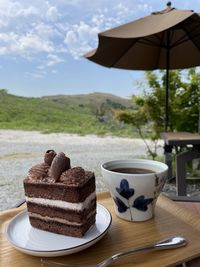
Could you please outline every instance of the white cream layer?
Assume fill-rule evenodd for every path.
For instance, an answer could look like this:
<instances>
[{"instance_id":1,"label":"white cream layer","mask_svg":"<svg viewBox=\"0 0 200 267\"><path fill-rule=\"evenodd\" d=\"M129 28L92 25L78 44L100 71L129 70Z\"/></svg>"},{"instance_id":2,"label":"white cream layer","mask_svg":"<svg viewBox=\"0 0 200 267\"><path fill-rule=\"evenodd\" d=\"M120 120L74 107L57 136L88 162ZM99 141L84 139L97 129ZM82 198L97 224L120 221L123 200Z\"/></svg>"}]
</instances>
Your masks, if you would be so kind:
<instances>
[{"instance_id":1,"label":"white cream layer","mask_svg":"<svg viewBox=\"0 0 200 267\"><path fill-rule=\"evenodd\" d=\"M26 202L29 202L41 205L56 207L60 208L73 210L80 211L85 210L83 209L88 209L89 207L90 202L95 199L97 193L93 192L86 198L84 202L74 203L58 200L46 199L42 198L26 197Z\"/></svg>"},{"instance_id":2,"label":"white cream layer","mask_svg":"<svg viewBox=\"0 0 200 267\"><path fill-rule=\"evenodd\" d=\"M29 216L32 217L47 221L51 221L49 222L55 221L63 224L70 225L79 226L81 226L85 223L81 223L69 221L65 219L58 218L56 217L52 218L48 216L42 216L39 214L34 213L30 212L29 211ZM87 220L97 212L95 211L93 211L89 213L87 217Z\"/></svg>"}]
</instances>

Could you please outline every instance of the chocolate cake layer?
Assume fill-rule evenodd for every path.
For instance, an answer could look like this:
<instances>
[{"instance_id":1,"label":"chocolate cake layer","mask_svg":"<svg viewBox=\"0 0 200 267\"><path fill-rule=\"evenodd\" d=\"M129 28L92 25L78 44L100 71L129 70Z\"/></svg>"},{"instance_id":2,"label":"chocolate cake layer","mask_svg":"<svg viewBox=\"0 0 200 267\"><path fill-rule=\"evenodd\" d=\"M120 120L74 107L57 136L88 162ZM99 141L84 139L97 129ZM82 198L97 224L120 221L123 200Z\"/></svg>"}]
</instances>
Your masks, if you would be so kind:
<instances>
[{"instance_id":1,"label":"chocolate cake layer","mask_svg":"<svg viewBox=\"0 0 200 267\"><path fill-rule=\"evenodd\" d=\"M95 191L95 178L93 173L91 171L91 178L84 184L80 187L76 186L69 186L62 183L57 182L55 183L40 182L32 180L28 178L24 178L24 183L25 195L29 197L44 198L48 199L61 200L74 203L81 202L85 200L88 195Z\"/></svg>"},{"instance_id":2,"label":"chocolate cake layer","mask_svg":"<svg viewBox=\"0 0 200 267\"><path fill-rule=\"evenodd\" d=\"M66 224L54 221L49 222L46 220L41 219L30 216L29 219L32 226L40 229L43 230L59 234L76 237L82 237L86 232L95 222L95 215L92 215L88 221L84 224L80 226L74 225L66 225Z\"/></svg>"},{"instance_id":3,"label":"chocolate cake layer","mask_svg":"<svg viewBox=\"0 0 200 267\"><path fill-rule=\"evenodd\" d=\"M30 202L27 202L27 206L29 213L34 213L38 214L42 216L47 216L52 218L56 217L57 218L65 219L69 221L73 221L79 223L85 220L91 212L96 211L96 199L92 200L88 209L86 209L79 211L75 210L65 209L58 207L46 206Z\"/></svg>"},{"instance_id":4,"label":"chocolate cake layer","mask_svg":"<svg viewBox=\"0 0 200 267\"><path fill-rule=\"evenodd\" d=\"M96 194L95 177L93 172L84 170L82 167L75 167L71 168L70 158L66 157L63 152L57 153L53 150L49 150L45 153L43 162L33 166L28 172L27 176L24 180L24 187L26 199L29 218L32 226L40 229L56 233L78 237L82 237L87 230L95 223L96 213Z\"/></svg>"}]
</instances>

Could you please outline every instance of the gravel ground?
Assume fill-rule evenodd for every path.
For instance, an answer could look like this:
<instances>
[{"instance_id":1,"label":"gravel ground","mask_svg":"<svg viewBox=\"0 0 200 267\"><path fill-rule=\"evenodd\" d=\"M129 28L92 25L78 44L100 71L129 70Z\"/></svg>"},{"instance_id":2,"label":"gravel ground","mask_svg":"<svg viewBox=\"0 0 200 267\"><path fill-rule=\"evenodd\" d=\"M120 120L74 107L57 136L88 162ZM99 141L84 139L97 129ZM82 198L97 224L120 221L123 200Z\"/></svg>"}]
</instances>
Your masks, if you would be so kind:
<instances>
[{"instance_id":1,"label":"gravel ground","mask_svg":"<svg viewBox=\"0 0 200 267\"><path fill-rule=\"evenodd\" d=\"M49 134L44 134L34 131L24 131L0 130L0 210L4 210L10 208L24 197L23 186L23 179L26 175L30 167L43 161L43 155L47 149L53 149L57 152L63 152L71 158L71 166L81 166L84 168L95 172L97 185L97 191L102 191L106 190L104 183L103 183L100 171L100 165L106 161L116 159L121 159L142 158L146 157L146 147L141 139L136 139L112 137L83 136L59 133ZM170 192L175 193L175 185L166 185L166 192ZM163 152L163 143L160 139L160 148L158 152L161 156Z\"/></svg>"}]
</instances>

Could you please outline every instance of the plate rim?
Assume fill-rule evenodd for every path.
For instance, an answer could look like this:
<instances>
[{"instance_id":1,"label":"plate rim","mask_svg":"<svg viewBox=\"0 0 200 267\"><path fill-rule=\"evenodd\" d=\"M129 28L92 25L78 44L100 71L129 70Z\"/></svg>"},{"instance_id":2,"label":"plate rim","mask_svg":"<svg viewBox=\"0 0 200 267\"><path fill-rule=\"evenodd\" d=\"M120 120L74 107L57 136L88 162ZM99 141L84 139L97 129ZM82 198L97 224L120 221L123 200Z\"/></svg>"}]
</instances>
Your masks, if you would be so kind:
<instances>
[{"instance_id":1,"label":"plate rim","mask_svg":"<svg viewBox=\"0 0 200 267\"><path fill-rule=\"evenodd\" d=\"M50 254L69 252L86 246L86 248L82 248L85 249L89 247L88 245L91 243L91 246L97 242L99 240L106 234L110 227L112 223L112 216L110 211L103 205L97 202L97 206L98 206L102 209L109 215L109 222L106 228L98 235L94 238L82 244L68 248L55 250L39 250L29 249L22 246L20 246L14 242L13 241L8 234L9 228L14 221L16 222L17 218L21 216L28 216L28 212L27 209L24 210L20 212L11 219L7 225L5 231L5 235L7 240L10 244L12 246L21 251L25 253L31 252L35 254L36 253L40 254L45 253ZM92 228L96 225L94 225L90 227ZM80 251L79 249L77 252Z\"/></svg>"}]
</instances>

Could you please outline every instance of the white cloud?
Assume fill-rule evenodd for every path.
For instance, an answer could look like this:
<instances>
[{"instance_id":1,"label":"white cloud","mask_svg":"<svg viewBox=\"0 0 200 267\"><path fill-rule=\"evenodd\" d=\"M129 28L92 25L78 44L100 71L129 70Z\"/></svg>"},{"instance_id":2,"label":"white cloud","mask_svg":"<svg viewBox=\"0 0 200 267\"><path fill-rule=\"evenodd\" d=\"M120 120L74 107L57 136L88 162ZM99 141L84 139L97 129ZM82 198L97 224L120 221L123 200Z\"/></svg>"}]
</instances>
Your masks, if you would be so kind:
<instances>
[{"instance_id":1,"label":"white cloud","mask_svg":"<svg viewBox=\"0 0 200 267\"><path fill-rule=\"evenodd\" d=\"M46 58L44 58L40 59L40 63L36 68L36 69L32 74L31 72L31 76L37 78L41 78L45 76L47 72L45 71L47 67L49 68L56 67L54 66L60 63L65 61L60 57L54 54L48 54ZM57 71L56 69L52 69L51 72L53 73L57 73ZM49 71L48 72L49 74Z\"/></svg>"},{"instance_id":2,"label":"white cloud","mask_svg":"<svg viewBox=\"0 0 200 267\"><path fill-rule=\"evenodd\" d=\"M105 30L118 25L123 22L128 13L132 12L121 3L113 8L113 15L108 14L108 9L99 10L96 14L92 15L91 19L87 23L86 21L82 21L78 24L71 25L70 29L67 31L64 42L67 46L69 53L71 53L74 58L77 59L82 55L93 48L97 46L98 38L98 33Z\"/></svg>"},{"instance_id":3,"label":"white cloud","mask_svg":"<svg viewBox=\"0 0 200 267\"><path fill-rule=\"evenodd\" d=\"M116 7L115 9L117 9L117 15L121 17L122 16L123 17L130 13L130 12L129 8L120 2Z\"/></svg>"},{"instance_id":4,"label":"white cloud","mask_svg":"<svg viewBox=\"0 0 200 267\"><path fill-rule=\"evenodd\" d=\"M147 2L140 2L142 3L138 3L137 7L137 11L138 13L142 11L143 12L149 13L150 14L153 10L151 5Z\"/></svg>"},{"instance_id":5,"label":"white cloud","mask_svg":"<svg viewBox=\"0 0 200 267\"><path fill-rule=\"evenodd\" d=\"M85 23L85 22L82 21L78 24L76 24L72 26L70 30L66 33L66 36L64 41L67 46L68 50L73 56L75 59L79 58L82 53L89 49L92 49L91 44L90 46L91 41L94 42L97 40L97 34L99 30L99 29L98 25L91 26L91 25Z\"/></svg>"},{"instance_id":6,"label":"white cloud","mask_svg":"<svg viewBox=\"0 0 200 267\"><path fill-rule=\"evenodd\" d=\"M7 51L7 47L5 46L1 46L0 49L0 55L5 55Z\"/></svg>"},{"instance_id":7,"label":"white cloud","mask_svg":"<svg viewBox=\"0 0 200 267\"><path fill-rule=\"evenodd\" d=\"M94 2L87 0L57 0L56 3L52 0L44 1L36 0L32 2L25 0L0 0L0 29L2 29L0 36L0 55L20 56L29 60L34 60L35 54L46 53L47 58L49 54L57 56L58 63L62 62L61 56L65 57L67 53L76 59L89 50L97 46L98 37L97 33L124 22L126 18L135 12L129 9L125 3L119 0L107 2L98 0ZM80 19L78 14L74 19L75 23L69 21L68 16L70 13L70 8L72 8L73 12L78 11L83 17L85 9L91 12L91 17L87 15L87 19L85 18ZM137 6L136 9L146 8L145 4L140 0L140 6ZM54 65L53 60L48 63ZM46 67L50 65L45 63Z\"/></svg>"},{"instance_id":8,"label":"white cloud","mask_svg":"<svg viewBox=\"0 0 200 267\"><path fill-rule=\"evenodd\" d=\"M8 33L0 33L0 53L1 55L6 54L8 54L10 52L15 51L15 47L17 47L18 41L17 42L18 36L18 35L12 32Z\"/></svg>"},{"instance_id":9,"label":"white cloud","mask_svg":"<svg viewBox=\"0 0 200 267\"><path fill-rule=\"evenodd\" d=\"M56 74L58 71L54 69L54 70L51 71L51 73Z\"/></svg>"},{"instance_id":10,"label":"white cloud","mask_svg":"<svg viewBox=\"0 0 200 267\"><path fill-rule=\"evenodd\" d=\"M54 22L58 20L60 16L60 14L58 10L55 6L49 6L48 10L46 12L46 17L48 21L50 21Z\"/></svg>"},{"instance_id":11,"label":"white cloud","mask_svg":"<svg viewBox=\"0 0 200 267\"><path fill-rule=\"evenodd\" d=\"M46 68L45 67L44 65L38 65L37 68L38 70L42 70Z\"/></svg>"},{"instance_id":12,"label":"white cloud","mask_svg":"<svg viewBox=\"0 0 200 267\"><path fill-rule=\"evenodd\" d=\"M20 48L24 51L29 53L40 52L45 52L49 53L54 51L54 49L53 45L50 40L45 40L40 38L40 36L32 34L27 34L25 35L20 37L18 41L19 45ZM16 49L17 51L17 48Z\"/></svg>"},{"instance_id":13,"label":"white cloud","mask_svg":"<svg viewBox=\"0 0 200 267\"><path fill-rule=\"evenodd\" d=\"M1 0L0 3L0 25L1 29L3 27L9 26L9 24L15 22L17 18L18 19L22 20L23 19L32 16L36 16L40 15L40 11L39 8L29 4L29 5L24 6L20 1L5 0Z\"/></svg>"},{"instance_id":14,"label":"white cloud","mask_svg":"<svg viewBox=\"0 0 200 267\"><path fill-rule=\"evenodd\" d=\"M53 37L57 34L55 29L52 26L52 25L45 24L44 22L40 22L36 24L35 24L31 30L30 32L31 32L36 35L40 36L40 38L45 39L49 39Z\"/></svg>"},{"instance_id":15,"label":"white cloud","mask_svg":"<svg viewBox=\"0 0 200 267\"><path fill-rule=\"evenodd\" d=\"M31 16L36 15L36 16L40 14L39 11L39 9L33 6L30 6L26 8L20 8L20 7L16 5L15 16L18 17L27 17Z\"/></svg>"},{"instance_id":16,"label":"white cloud","mask_svg":"<svg viewBox=\"0 0 200 267\"><path fill-rule=\"evenodd\" d=\"M37 70L33 72L26 72L25 75L35 80L36 79L43 79L45 77L46 73L45 71L37 71Z\"/></svg>"},{"instance_id":17,"label":"white cloud","mask_svg":"<svg viewBox=\"0 0 200 267\"><path fill-rule=\"evenodd\" d=\"M71 6L78 7L82 2L83 4L83 0L56 0L56 2L58 5L65 6ZM55 3L55 0L49 0L49 2Z\"/></svg>"},{"instance_id":18,"label":"white cloud","mask_svg":"<svg viewBox=\"0 0 200 267\"><path fill-rule=\"evenodd\" d=\"M54 51L54 49L53 45L51 41L40 38L40 36L30 33L25 34L27 35L21 35L21 36L12 32L8 33L0 33L0 50L1 55L6 54L21 55L19 56L26 57L27 55L27 59L32 55L35 53L42 52L50 53Z\"/></svg>"},{"instance_id":19,"label":"white cloud","mask_svg":"<svg viewBox=\"0 0 200 267\"><path fill-rule=\"evenodd\" d=\"M52 66L62 62L64 62L64 60L56 55L54 54L49 54L47 57L47 64L45 65L49 66Z\"/></svg>"},{"instance_id":20,"label":"white cloud","mask_svg":"<svg viewBox=\"0 0 200 267\"><path fill-rule=\"evenodd\" d=\"M114 25L117 25L122 22L130 10L118 0L118 5L114 5L112 15L106 5L106 1L99 1L92 3L92 7L103 6L103 8L97 8L91 15L90 19L84 20L86 19L79 20L78 16L75 18L77 23L70 23L66 14L70 14L69 6L75 10L83 11L83 6L87 10L90 6L91 2L87 0L84 2L80 0L59 0L55 3L53 0L43 1L36 0L30 4L30 1L20 0L0 0L0 28L2 29L1 34L4 38L0 38L0 55L7 54L15 56L20 56L29 60L37 53L56 54L59 58L67 52L76 59L81 55L92 48L97 45L97 33Z\"/></svg>"}]
</instances>

